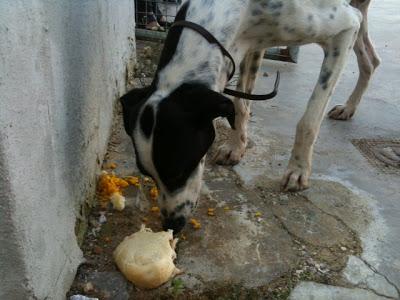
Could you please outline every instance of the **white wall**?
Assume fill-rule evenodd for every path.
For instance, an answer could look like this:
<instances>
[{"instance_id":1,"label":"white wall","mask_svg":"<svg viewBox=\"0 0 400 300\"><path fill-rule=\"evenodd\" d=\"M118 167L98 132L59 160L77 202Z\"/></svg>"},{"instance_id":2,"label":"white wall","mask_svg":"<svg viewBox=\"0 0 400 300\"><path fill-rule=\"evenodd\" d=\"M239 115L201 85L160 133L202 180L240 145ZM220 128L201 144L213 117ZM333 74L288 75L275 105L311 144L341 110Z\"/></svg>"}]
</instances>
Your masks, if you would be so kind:
<instances>
[{"instance_id":1,"label":"white wall","mask_svg":"<svg viewBox=\"0 0 400 300\"><path fill-rule=\"evenodd\" d=\"M125 75L127 66L135 51L132 41L134 37L134 0L0 0L0 7L0 299L63 299L82 257L74 231L81 204L92 195L95 185L95 176L104 155L109 135L115 101L125 90Z\"/></svg>"}]
</instances>

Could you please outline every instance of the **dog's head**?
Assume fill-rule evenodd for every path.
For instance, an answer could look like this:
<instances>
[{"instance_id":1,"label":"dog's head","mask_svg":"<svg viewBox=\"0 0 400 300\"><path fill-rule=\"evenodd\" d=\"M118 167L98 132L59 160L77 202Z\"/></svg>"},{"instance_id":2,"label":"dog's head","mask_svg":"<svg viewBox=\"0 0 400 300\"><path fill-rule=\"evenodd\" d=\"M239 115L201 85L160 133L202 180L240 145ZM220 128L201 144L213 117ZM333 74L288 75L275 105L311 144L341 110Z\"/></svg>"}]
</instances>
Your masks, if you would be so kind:
<instances>
[{"instance_id":1,"label":"dog's head","mask_svg":"<svg viewBox=\"0 0 400 300\"><path fill-rule=\"evenodd\" d=\"M164 229L173 229L175 233L180 231L184 226L188 217L196 206L200 191L206 152L214 141L215 135L213 120L218 117L226 117L233 127L235 115L234 106L230 99L199 84L183 84L168 95L161 95L152 87L133 90L121 98L123 109L124 125L127 133L131 136L135 150L137 166L141 172L153 178L157 183L160 189L159 204L162 216Z\"/></svg>"}]
</instances>

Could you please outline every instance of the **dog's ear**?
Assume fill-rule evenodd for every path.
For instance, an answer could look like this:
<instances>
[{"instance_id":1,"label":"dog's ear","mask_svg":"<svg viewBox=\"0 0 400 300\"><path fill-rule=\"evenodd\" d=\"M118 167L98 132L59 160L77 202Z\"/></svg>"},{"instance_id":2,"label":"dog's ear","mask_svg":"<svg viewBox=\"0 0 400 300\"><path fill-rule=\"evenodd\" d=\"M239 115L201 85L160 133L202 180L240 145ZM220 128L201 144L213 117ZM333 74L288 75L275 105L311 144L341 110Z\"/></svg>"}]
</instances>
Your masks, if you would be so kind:
<instances>
[{"instance_id":1,"label":"dog's ear","mask_svg":"<svg viewBox=\"0 0 400 300\"><path fill-rule=\"evenodd\" d=\"M151 87L146 87L144 88L134 89L130 91L119 99L122 105L123 113L123 120L125 129L128 135L132 135L133 127L137 118L140 109L142 105L151 91Z\"/></svg>"},{"instance_id":2,"label":"dog's ear","mask_svg":"<svg viewBox=\"0 0 400 300\"><path fill-rule=\"evenodd\" d=\"M226 117L232 129L235 129L235 111L233 102L225 96L217 92L208 89L203 105L203 111L208 119L212 121L216 118L221 117Z\"/></svg>"},{"instance_id":3,"label":"dog's ear","mask_svg":"<svg viewBox=\"0 0 400 300\"><path fill-rule=\"evenodd\" d=\"M235 129L235 111L233 102L230 99L219 93L202 86L193 87L186 91L186 95L184 95L185 101L187 103L194 106L191 109L195 116L196 120L200 126L209 126L211 122L215 119L219 117L226 117L232 129ZM190 99L190 102L186 101Z\"/></svg>"}]
</instances>

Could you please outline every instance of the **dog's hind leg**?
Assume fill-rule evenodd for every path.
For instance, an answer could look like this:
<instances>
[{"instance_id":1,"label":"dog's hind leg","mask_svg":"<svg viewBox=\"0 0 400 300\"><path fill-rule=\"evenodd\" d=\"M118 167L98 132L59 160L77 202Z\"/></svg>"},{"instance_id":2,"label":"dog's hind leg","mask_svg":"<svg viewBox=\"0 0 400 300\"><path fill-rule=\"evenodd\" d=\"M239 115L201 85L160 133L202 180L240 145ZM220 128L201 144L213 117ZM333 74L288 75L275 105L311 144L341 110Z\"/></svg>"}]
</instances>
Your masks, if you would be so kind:
<instances>
[{"instance_id":1,"label":"dog's hind leg","mask_svg":"<svg viewBox=\"0 0 400 300\"><path fill-rule=\"evenodd\" d=\"M368 9L370 0L360 1L362 0L353 0L350 4L360 10L363 16L363 20L361 26L354 48L355 53L357 57L359 69L359 76L357 84L354 90L345 105L337 105L329 112L328 116L333 119L340 120L348 120L353 116L360 102L363 95L367 89L373 73L380 63L380 59L376 53L369 36L368 29Z\"/></svg>"},{"instance_id":2,"label":"dog's hind leg","mask_svg":"<svg viewBox=\"0 0 400 300\"><path fill-rule=\"evenodd\" d=\"M297 191L307 188L311 169L313 147L317 137L326 107L346 62L352 47L353 47L360 26L361 18L356 14L350 13L352 17L348 29L340 32L329 39L322 45L325 51L325 57L322 66L318 82L308 103L305 113L297 126L295 142L287 170L282 180L282 189L286 191Z\"/></svg>"},{"instance_id":3,"label":"dog's hind leg","mask_svg":"<svg viewBox=\"0 0 400 300\"><path fill-rule=\"evenodd\" d=\"M251 101L244 100L239 98L235 98L234 101L236 117L235 118L235 129L231 131L227 141L219 148L214 161L219 164L230 165L234 165L238 163L243 156L247 145L247 127L250 116L250 111ZM244 58L240 66L240 73L237 88L237 90L246 92L250 94L253 90L257 76L258 70L261 64L264 53L264 51L257 51L255 52L249 52Z\"/></svg>"}]
</instances>

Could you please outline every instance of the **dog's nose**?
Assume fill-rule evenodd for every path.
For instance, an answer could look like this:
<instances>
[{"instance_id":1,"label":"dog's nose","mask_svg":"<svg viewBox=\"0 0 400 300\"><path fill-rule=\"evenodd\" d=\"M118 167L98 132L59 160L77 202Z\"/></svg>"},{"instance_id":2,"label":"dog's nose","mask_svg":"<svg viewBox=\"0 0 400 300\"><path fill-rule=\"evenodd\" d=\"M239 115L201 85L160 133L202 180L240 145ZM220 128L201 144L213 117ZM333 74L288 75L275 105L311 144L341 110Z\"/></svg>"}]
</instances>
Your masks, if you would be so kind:
<instances>
[{"instance_id":1,"label":"dog's nose","mask_svg":"<svg viewBox=\"0 0 400 300\"><path fill-rule=\"evenodd\" d=\"M167 218L163 220L163 228L166 232L168 229L172 229L174 234L175 234L181 231L184 227L186 223L186 221L185 217L181 216L180 217L174 218Z\"/></svg>"}]
</instances>

